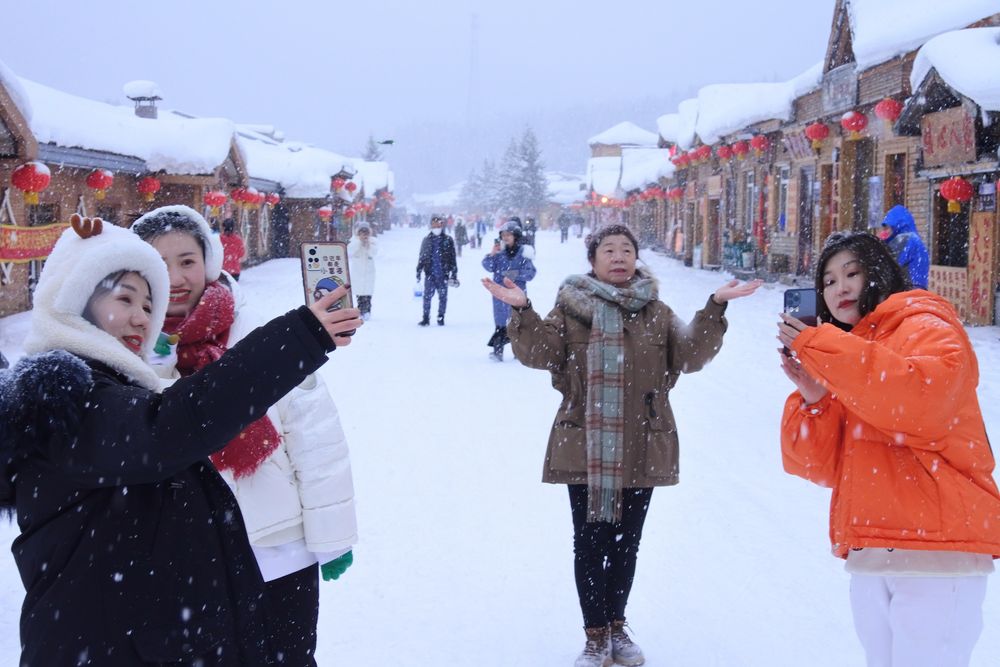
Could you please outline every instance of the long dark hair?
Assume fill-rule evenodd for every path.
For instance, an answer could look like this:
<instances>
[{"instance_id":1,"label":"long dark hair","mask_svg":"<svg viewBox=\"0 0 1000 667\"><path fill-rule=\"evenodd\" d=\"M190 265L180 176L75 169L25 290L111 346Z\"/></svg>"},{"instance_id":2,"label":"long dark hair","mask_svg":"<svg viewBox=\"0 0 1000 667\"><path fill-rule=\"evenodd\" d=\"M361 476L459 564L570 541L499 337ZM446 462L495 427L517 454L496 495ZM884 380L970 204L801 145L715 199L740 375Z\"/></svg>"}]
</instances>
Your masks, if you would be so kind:
<instances>
[{"instance_id":1,"label":"long dark hair","mask_svg":"<svg viewBox=\"0 0 1000 667\"><path fill-rule=\"evenodd\" d=\"M823 295L823 276L831 257L842 251L849 251L855 255L866 279L857 304L861 317L867 315L892 294L909 290L911 286L907 275L901 268L886 244L871 234L864 232L835 232L827 238L818 261L815 277L815 286L817 293L817 313L820 321L832 323L845 330L850 330L852 326L834 319L826 304Z\"/></svg>"}]
</instances>

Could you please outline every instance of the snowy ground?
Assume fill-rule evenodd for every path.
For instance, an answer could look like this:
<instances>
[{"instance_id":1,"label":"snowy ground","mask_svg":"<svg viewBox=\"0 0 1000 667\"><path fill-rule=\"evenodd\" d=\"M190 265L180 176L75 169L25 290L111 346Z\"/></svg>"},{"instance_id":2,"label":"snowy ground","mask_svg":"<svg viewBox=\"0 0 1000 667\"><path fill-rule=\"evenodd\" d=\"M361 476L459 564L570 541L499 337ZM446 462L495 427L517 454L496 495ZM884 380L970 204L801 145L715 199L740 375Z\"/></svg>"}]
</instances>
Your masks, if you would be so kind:
<instances>
[{"instance_id":1,"label":"snowy ground","mask_svg":"<svg viewBox=\"0 0 1000 667\"><path fill-rule=\"evenodd\" d=\"M572 577L571 528L566 490L539 482L545 444L558 399L546 373L488 359L486 342L493 328L489 296L479 284L481 251L468 251L459 261L462 287L451 290L446 327L419 328L420 305L411 293L420 231L406 229L382 235L373 316L350 347L336 352L322 371L333 391L351 444L361 535L354 565L340 581L323 583L318 660L321 665L495 667L570 665L582 645L581 620ZM729 307L730 329L721 353L705 371L682 378L672 396L681 439L681 485L654 492L628 615L651 666L835 666L864 664L849 615L846 575L840 561L829 555L827 520L829 492L781 472L777 431L781 406L791 386L779 371L774 334L782 291L771 285ZM246 271L241 283L260 314L284 312L302 301L298 262L279 259ZM586 268L584 247L577 238L561 246L557 233L541 232L538 238L538 277L528 287L537 309L548 312L561 279ZM690 269L647 252L644 257L661 282L661 298L688 319L727 276ZM1000 329L970 329L978 351L982 377L980 396L990 433L1000 434ZM0 557L0 664L15 664L18 655L17 622L23 590L8 549ZM1000 591L994 578L985 606L986 628L972 661L978 667L995 663L1000 651ZM17 357L28 317L0 318L0 349ZM16 526L1 525L0 540L6 547L16 534Z\"/></svg>"}]
</instances>

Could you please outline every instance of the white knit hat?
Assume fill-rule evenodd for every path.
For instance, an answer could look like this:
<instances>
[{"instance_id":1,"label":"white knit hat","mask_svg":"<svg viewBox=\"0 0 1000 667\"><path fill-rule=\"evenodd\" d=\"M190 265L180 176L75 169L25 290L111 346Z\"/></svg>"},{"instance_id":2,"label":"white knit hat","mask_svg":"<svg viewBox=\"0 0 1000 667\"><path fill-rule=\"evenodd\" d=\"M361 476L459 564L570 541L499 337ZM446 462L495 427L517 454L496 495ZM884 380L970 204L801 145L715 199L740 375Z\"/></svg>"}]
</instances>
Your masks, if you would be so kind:
<instances>
[{"instance_id":1,"label":"white knit hat","mask_svg":"<svg viewBox=\"0 0 1000 667\"><path fill-rule=\"evenodd\" d=\"M24 345L26 352L38 352L59 349L104 363L150 389L159 388L157 376L145 361L153 349L165 316L169 293L169 279L165 264L155 249L127 230L109 223L103 223L100 233L84 238L73 228L65 230L56 243L44 266L34 295L30 329ZM85 319L82 314L95 289L104 278L119 271L136 271L149 283L152 305L148 334L141 347L142 358L129 351L120 341Z\"/></svg>"},{"instance_id":2,"label":"white knit hat","mask_svg":"<svg viewBox=\"0 0 1000 667\"><path fill-rule=\"evenodd\" d=\"M204 217L192 208L182 205L171 205L157 208L143 215L132 224L130 229L144 240L150 242L156 237L174 230L187 232L197 235L204 250L204 258L206 283L212 283L219 279L223 262L223 250L221 240L218 234L212 231Z\"/></svg>"}]
</instances>

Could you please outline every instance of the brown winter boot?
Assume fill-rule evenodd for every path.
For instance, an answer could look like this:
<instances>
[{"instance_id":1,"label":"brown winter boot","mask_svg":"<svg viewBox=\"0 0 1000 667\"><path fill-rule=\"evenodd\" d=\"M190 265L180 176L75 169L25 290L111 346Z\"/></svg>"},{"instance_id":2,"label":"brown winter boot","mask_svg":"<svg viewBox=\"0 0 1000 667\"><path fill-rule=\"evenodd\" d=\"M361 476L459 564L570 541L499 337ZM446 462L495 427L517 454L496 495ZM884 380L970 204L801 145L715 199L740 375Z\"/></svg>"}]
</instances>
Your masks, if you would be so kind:
<instances>
[{"instance_id":1,"label":"brown winter boot","mask_svg":"<svg viewBox=\"0 0 1000 667\"><path fill-rule=\"evenodd\" d=\"M585 628L587 638L584 650L575 661L574 667L611 667L612 663L610 639L610 632L608 626L593 628Z\"/></svg>"},{"instance_id":2,"label":"brown winter boot","mask_svg":"<svg viewBox=\"0 0 1000 667\"><path fill-rule=\"evenodd\" d=\"M633 642L626 631L628 627L625 620L616 620L611 623L610 630L610 641L612 653L612 657L614 664L632 667L643 665L645 661L641 648Z\"/></svg>"}]
</instances>

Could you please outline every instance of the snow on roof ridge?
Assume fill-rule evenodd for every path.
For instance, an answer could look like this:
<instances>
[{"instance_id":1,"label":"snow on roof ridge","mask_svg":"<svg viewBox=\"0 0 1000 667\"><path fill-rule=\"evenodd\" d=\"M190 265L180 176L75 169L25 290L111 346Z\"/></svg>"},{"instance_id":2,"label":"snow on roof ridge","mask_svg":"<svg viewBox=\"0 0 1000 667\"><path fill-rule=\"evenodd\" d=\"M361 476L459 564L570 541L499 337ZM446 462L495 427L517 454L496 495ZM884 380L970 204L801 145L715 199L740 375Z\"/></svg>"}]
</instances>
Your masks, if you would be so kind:
<instances>
[{"instance_id":1,"label":"snow on roof ridge","mask_svg":"<svg viewBox=\"0 0 1000 667\"><path fill-rule=\"evenodd\" d=\"M617 145L656 146L659 138L657 134L644 129L629 121L624 121L588 139L588 145L592 146L596 144Z\"/></svg>"},{"instance_id":2,"label":"snow on roof ridge","mask_svg":"<svg viewBox=\"0 0 1000 667\"><path fill-rule=\"evenodd\" d=\"M5 88L20 112L26 122L30 123L33 112L33 109L28 95L15 73L7 67L4 62L0 59L0 84Z\"/></svg>"},{"instance_id":3,"label":"snow on roof ridge","mask_svg":"<svg viewBox=\"0 0 1000 667\"><path fill-rule=\"evenodd\" d=\"M911 88L915 91L926 78L932 68L936 70L939 76L954 90L972 100L982 108L989 111L1000 111L1000 80L996 74L1000 69L1000 27L991 27L950 31L931 38L918 51L911 73Z\"/></svg>"}]
</instances>

